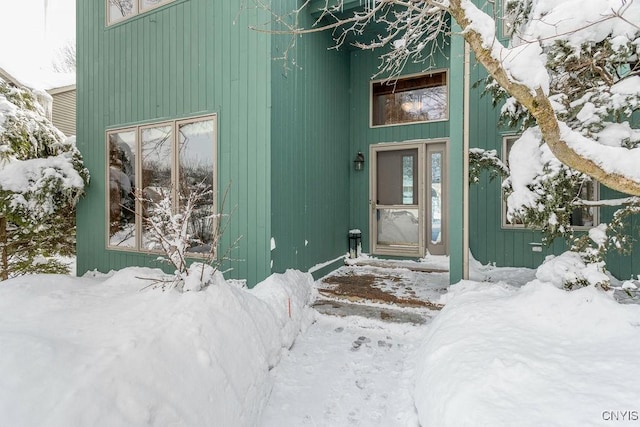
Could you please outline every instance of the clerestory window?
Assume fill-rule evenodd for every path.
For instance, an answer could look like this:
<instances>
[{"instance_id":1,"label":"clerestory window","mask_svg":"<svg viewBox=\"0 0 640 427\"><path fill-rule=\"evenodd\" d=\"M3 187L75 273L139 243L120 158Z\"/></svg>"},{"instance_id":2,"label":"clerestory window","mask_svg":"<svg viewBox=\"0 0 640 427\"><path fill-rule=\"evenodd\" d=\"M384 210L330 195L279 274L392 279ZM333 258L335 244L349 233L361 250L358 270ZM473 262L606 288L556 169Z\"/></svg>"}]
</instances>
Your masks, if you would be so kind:
<instances>
[{"instance_id":1,"label":"clerestory window","mask_svg":"<svg viewBox=\"0 0 640 427\"><path fill-rule=\"evenodd\" d=\"M407 124L448 120L448 80L446 71L435 71L427 74L409 76L392 81L375 81L371 83L371 127Z\"/></svg>"},{"instance_id":2,"label":"clerestory window","mask_svg":"<svg viewBox=\"0 0 640 427\"><path fill-rule=\"evenodd\" d=\"M108 131L106 136L108 171L107 217L108 221L108 247L113 248L146 251L160 250L147 235L146 218L153 214L154 203L170 196L174 212L178 210L181 201L196 189L205 190L206 195L196 208L189 224L189 230L194 242L188 251L192 253L209 253L213 239L215 214L216 170L216 147L217 123L215 115L132 127Z\"/></svg>"}]
</instances>

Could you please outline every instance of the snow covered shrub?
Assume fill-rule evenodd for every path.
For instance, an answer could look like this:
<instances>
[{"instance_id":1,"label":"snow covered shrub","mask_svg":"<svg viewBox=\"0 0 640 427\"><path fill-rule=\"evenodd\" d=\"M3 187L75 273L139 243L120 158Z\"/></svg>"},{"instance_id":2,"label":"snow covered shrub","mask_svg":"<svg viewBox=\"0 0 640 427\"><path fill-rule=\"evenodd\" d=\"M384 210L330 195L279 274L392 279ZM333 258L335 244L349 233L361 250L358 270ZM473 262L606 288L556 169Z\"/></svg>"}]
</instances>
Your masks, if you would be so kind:
<instances>
[{"instance_id":1,"label":"snow covered shrub","mask_svg":"<svg viewBox=\"0 0 640 427\"><path fill-rule=\"evenodd\" d=\"M136 200L146 207L142 218L145 231L145 247L150 250L158 250L164 254L159 259L170 264L175 269L173 278L169 285L184 291L196 291L213 283L213 279L221 264L226 261L231 250L237 245L239 238L222 254L218 253L218 247L229 223L230 216L223 213L214 213L210 210L213 190L204 184L190 188L188 195L178 192L179 203L177 209L170 193L160 193L158 198L145 197L140 190L136 192ZM188 258L197 258L202 262L194 262L189 266ZM223 212L228 186L221 204Z\"/></svg>"},{"instance_id":2,"label":"snow covered shrub","mask_svg":"<svg viewBox=\"0 0 640 427\"><path fill-rule=\"evenodd\" d=\"M45 116L42 108L31 91L13 86L0 79L0 279L32 272L56 273L67 272L67 267L51 257L58 255L69 255L74 252L75 240L75 206L89 180L89 173L83 165L81 154L77 149L73 138L66 138Z\"/></svg>"},{"instance_id":3,"label":"snow covered shrub","mask_svg":"<svg viewBox=\"0 0 640 427\"><path fill-rule=\"evenodd\" d=\"M604 273L604 262L585 262L582 255L573 251L568 251L556 257L550 255L536 271L536 278L542 281L554 284L556 287L571 290L587 286L593 286L608 290L610 281L608 276Z\"/></svg>"}]
</instances>

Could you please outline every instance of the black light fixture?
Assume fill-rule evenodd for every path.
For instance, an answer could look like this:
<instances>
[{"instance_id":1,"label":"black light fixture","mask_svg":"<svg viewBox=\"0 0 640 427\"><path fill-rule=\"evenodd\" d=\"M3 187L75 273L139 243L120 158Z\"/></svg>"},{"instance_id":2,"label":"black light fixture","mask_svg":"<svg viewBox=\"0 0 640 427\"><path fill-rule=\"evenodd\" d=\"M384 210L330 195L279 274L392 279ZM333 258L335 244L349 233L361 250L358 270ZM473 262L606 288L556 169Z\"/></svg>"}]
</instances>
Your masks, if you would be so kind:
<instances>
[{"instance_id":1,"label":"black light fixture","mask_svg":"<svg viewBox=\"0 0 640 427\"><path fill-rule=\"evenodd\" d=\"M365 159L363 154L360 150L358 152L355 159L354 160L354 169L357 171L362 171L364 168Z\"/></svg>"},{"instance_id":2,"label":"black light fixture","mask_svg":"<svg viewBox=\"0 0 640 427\"><path fill-rule=\"evenodd\" d=\"M360 257L362 249L361 237L361 231L358 229L351 229L348 234L349 250L349 258L354 259Z\"/></svg>"}]
</instances>

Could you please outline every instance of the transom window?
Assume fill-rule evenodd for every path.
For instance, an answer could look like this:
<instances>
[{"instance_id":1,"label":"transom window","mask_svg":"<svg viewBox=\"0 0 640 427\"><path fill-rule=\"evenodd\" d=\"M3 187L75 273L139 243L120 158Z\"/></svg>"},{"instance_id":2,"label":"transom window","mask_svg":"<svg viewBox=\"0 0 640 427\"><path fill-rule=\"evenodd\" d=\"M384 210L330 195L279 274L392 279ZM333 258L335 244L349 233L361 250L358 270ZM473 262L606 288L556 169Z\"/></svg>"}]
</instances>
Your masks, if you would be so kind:
<instances>
[{"instance_id":1,"label":"transom window","mask_svg":"<svg viewBox=\"0 0 640 427\"><path fill-rule=\"evenodd\" d=\"M106 0L107 26L124 20L162 5L170 2L174 0Z\"/></svg>"},{"instance_id":2,"label":"transom window","mask_svg":"<svg viewBox=\"0 0 640 427\"><path fill-rule=\"evenodd\" d=\"M371 89L371 127L448 120L448 102L447 75L446 71L438 71L427 74L410 76L393 81L380 81L372 82Z\"/></svg>"},{"instance_id":3,"label":"transom window","mask_svg":"<svg viewBox=\"0 0 640 427\"><path fill-rule=\"evenodd\" d=\"M583 207L576 207L571 214L571 225L578 229L591 227L599 224L599 208L585 206ZM583 200L595 201L599 200L598 187L593 181L587 181L579 188L575 188L576 196ZM503 162L508 165L509 154L515 142L519 139L520 135L511 135L503 137ZM502 201L502 226L508 228L522 228L526 226L519 220L515 220L512 222L507 221L507 205L504 199Z\"/></svg>"},{"instance_id":4,"label":"transom window","mask_svg":"<svg viewBox=\"0 0 640 427\"><path fill-rule=\"evenodd\" d=\"M215 176L216 154L216 115L198 118L172 121L108 131L107 136L108 181L109 187L107 199L108 221L108 247L152 251L159 250L148 236L145 220L153 213L154 203L170 196L174 212L178 209L181 198L187 197L192 191L199 189L207 191L206 195L196 208L189 225L189 230L194 242L188 251L192 253L208 253L213 241L216 181ZM140 195L144 202L136 200L136 194Z\"/></svg>"}]
</instances>

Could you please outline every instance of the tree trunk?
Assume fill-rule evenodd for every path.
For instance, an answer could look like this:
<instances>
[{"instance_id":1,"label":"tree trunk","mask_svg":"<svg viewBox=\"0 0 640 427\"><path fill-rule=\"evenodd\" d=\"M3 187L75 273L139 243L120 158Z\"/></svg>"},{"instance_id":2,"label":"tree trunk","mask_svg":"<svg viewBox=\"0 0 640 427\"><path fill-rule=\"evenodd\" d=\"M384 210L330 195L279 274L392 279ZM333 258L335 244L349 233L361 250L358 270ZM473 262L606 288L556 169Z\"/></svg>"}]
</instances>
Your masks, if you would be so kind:
<instances>
[{"instance_id":1,"label":"tree trunk","mask_svg":"<svg viewBox=\"0 0 640 427\"><path fill-rule=\"evenodd\" d=\"M511 80L507 74L501 62L492 56L490 49L484 47L481 35L473 29L469 28L470 22L460 0L450 0L450 13L463 30L463 36L474 52L477 59L500 85L533 115L541 131L543 138L556 158L566 166L586 174L610 188L629 195L640 196L640 183L622 175L610 173L605 170L599 165L575 152L562 138L559 123L549 99L539 87L533 94L530 88L525 85Z\"/></svg>"},{"instance_id":2,"label":"tree trunk","mask_svg":"<svg viewBox=\"0 0 640 427\"><path fill-rule=\"evenodd\" d=\"M0 215L0 280L8 280L8 265L7 242L7 222L4 216Z\"/></svg>"}]
</instances>

